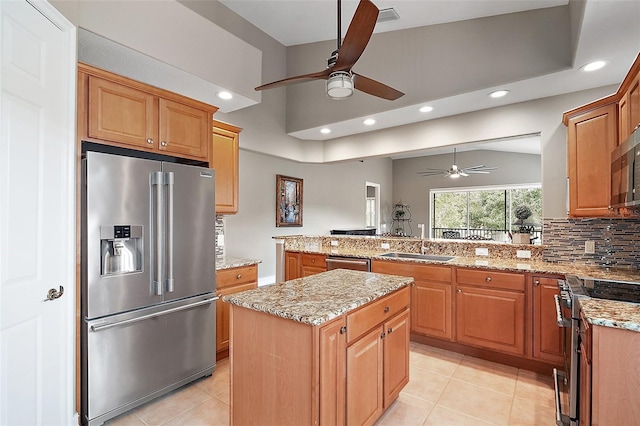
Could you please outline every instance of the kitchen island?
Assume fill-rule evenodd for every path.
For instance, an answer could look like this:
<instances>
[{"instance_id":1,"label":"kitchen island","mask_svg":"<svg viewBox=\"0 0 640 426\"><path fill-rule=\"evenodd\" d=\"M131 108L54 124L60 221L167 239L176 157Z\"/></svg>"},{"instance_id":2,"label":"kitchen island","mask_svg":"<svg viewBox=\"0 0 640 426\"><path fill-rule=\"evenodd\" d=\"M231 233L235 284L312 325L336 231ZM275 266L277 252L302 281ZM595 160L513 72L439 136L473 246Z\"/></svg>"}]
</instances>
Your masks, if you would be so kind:
<instances>
[{"instance_id":1,"label":"kitchen island","mask_svg":"<svg viewBox=\"0 0 640 426\"><path fill-rule=\"evenodd\" d=\"M231 423L236 425L261 424L295 425L318 424L373 424L395 400L409 378L409 285L414 279L406 277L338 269L320 274L224 296L223 301L231 304Z\"/></svg>"}]
</instances>

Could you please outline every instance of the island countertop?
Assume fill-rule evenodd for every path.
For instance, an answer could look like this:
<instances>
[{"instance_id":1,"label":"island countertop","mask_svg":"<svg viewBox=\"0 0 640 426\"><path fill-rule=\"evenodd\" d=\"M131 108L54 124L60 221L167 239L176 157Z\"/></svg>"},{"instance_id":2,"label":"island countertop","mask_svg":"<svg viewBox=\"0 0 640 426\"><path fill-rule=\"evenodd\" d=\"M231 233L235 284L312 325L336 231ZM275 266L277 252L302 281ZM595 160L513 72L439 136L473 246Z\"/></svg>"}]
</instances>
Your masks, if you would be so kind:
<instances>
[{"instance_id":1,"label":"island countertop","mask_svg":"<svg viewBox=\"0 0 640 426\"><path fill-rule=\"evenodd\" d=\"M312 325L320 325L328 321L408 285L413 282L413 278L400 276L340 269L336 269L307 277L261 287L255 289L223 296L221 300L231 304L295 321Z\"/></svg>"}]
</instances>

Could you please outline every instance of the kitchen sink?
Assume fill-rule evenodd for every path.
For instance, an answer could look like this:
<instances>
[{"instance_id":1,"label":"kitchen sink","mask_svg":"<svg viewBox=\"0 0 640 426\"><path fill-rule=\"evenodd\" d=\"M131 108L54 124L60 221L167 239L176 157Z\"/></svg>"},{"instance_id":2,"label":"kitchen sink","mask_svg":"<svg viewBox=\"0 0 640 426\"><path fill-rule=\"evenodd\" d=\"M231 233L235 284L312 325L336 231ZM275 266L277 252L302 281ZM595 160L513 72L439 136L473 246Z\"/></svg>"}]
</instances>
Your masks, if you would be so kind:
<instances>
[{"instance_id":1,"label":"kitchen sink","mask_svg":"<svg viewBox=\"0 0 640 426\"><path fill-rule=\"evenodd\" d=\"M446 262L451 260L455 258L455 256L433 255L426 254L408 253L390 252L379 255L382 257L395 258L400 258L420 260L431 261L437 261Z\"/></svg>"}]
</instances>

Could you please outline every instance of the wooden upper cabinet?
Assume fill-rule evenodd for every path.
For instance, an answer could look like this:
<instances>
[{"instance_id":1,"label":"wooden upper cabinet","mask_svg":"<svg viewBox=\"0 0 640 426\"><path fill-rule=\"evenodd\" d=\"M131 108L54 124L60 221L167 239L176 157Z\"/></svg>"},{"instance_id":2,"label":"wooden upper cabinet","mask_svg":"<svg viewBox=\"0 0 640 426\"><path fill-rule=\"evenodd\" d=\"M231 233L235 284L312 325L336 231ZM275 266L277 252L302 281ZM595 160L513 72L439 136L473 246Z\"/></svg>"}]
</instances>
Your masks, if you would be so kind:
<instances>
[{"instance_id":1,"label":"wooden upper cabinet","mask_svg":"<svg viewBox=\"0 0 640 426\"><path fill-rule=\"evenodd\" d=\"M221 214L234 214L238 212L239 184L239 134L242 129L226 123L214 120L213 123L213 136L212 147L210 155L210 167L216 169L216 213Z\"/></svg>"},{"instance_id":2,"label":"wooden upper cabinet","mask_svg":"<svg viewBox=\"0 0 640 426\"><path fill-rule=\"evenodd\" d=\"M88 137L117 142L148 150L158 149L158 118L156 105L156 98L152 95L142 91L93 76L89 76L88 81L89 90L88 121Z\"/></svg>"},{"instance_id":3,"label":"wooden upper cabinet","mask_svg":"<svg viewBox=\"0 0 640 426\"><path fill-rule=\"evenodd\" d=\"M606 216L610 214L609 207L611 199L611 152L617 147L618 135L617 124L618 124L616 103L608 104L587 112L570 117L568 121L568 165L570 217Z\"/></svg>"},{"instance_id":4,"label":"wooden upper cabinet","mask_svg":"<svg viewBox=\"0 0 640 426\"><path fill-rule=\"evenodd\" d=\"M208 160L208 147L210 139L209 132L211 117L210 113L194 107L166 99L159 99L159 120L160 150L178 156L203 158Z\"/></svg>"},{"instance_id":5,"label":"wooden upper cabinet","mask_svg":"<svg viewBox=\"0 0 640 426\"><path fill-rule=\"evenodd\" d=\"M212 139L210 127L213 114L217 111L216 107L112 73L79 62L78 67L78 136L79 140L163 154L207 162Z\"/></svg>"}]
</instances>

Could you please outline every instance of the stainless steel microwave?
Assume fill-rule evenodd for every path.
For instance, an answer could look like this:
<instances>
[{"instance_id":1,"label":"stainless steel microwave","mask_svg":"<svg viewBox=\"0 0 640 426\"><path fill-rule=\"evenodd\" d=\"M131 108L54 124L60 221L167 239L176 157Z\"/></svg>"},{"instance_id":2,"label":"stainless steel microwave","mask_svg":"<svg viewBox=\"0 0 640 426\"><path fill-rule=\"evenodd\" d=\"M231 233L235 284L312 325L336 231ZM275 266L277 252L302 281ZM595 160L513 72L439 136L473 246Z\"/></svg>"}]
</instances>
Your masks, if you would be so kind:
<instances>
[{"instance_id":1,"label":"stainless steel microwave","mask_svg":"<svg viewBox=\"0 0 640 426\"><path fill-rule=\"evenodd\" d=\"M631 135L612 152L611 179L611 207L631 207L640 205L640 126L638 126Z\"/></svg>"}]
</instances>

